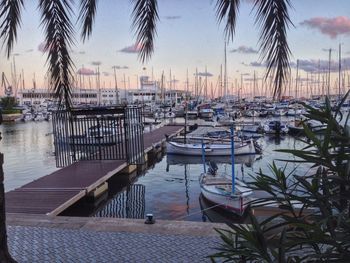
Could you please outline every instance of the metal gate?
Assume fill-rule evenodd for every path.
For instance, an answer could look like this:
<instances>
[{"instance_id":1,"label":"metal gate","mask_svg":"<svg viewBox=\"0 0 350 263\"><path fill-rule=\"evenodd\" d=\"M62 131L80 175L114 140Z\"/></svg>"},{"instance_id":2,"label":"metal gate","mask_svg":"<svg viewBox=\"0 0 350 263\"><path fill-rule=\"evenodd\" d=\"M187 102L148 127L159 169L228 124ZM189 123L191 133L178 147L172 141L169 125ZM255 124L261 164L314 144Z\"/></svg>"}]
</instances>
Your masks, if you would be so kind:
<instances>
[{"instance_id":1,"label":"metal gate","mask_svg":"<svg viewBox=\"0 0 350 263\"><path fill-rule=\"evenodd\" d=\"M79 160L126 160L130 164L140 164L144 163L143 130L141 108L132 106L125 107L102 108L80 109L74 109L70 111L58 111L53 114L53 127L56 162L57 167L63 167Z\"/></svg>"}]
</instances>

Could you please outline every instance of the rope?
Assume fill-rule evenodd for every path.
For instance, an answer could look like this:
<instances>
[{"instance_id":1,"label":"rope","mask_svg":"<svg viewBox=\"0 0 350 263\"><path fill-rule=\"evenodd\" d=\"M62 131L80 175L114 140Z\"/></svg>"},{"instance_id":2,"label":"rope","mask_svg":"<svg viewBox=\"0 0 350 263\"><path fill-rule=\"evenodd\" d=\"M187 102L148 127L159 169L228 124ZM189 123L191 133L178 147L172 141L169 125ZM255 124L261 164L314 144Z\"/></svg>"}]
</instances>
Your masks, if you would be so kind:
<instances>
[{"instance_id":1,"label":"rope","mask_svg":"<svg viewBox=\"0 0 350 263\"><path fill-rule=\"evenodd\" d=\"M224 203L222 203L214 205L210 207L204 209L200 209L199 211L192 213L191 213L187 215L176 218L175 219L175 220L179 220L184 219L191 216L199 214L201 214L205 211L212 209L219 206L223 206L222 205L226 206L228 202Z\"/></svg>"}]
</instances>

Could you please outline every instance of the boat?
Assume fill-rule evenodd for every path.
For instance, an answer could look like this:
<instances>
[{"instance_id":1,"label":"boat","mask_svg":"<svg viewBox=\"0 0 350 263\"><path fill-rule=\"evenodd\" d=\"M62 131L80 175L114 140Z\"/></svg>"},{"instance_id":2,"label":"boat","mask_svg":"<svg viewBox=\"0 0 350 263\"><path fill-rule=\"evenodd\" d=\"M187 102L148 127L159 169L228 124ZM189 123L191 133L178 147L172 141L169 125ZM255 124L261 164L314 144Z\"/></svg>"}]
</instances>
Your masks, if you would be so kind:
<instances>
[{"instance_id":1,"label":"boat","mask_svg":"<svg viewBox=\"0 0 350 263\"><path fill-rule=\"evenodd\" d=\"M289 123L288 127L289 131L288 132L290 135L299 136L305 135L304 126L303 128L302 121L300 120L294 120L293 122Z\"/></svg>"},{"instance_id":2,"label":"boat","mask_svg":"<svg viewBox=\"0 0 350 263\"><path fill-rule=\"evenodd\" d=\"M254 110L249 110L245 112L244 115L246 117L259 117L259 112L258 112Z\"/></svg>"},{"instance_id":3,"label":"boat","mask_svg":"<svg viewBox=\"0 0 350 263\"><path fill-rule=\"evenodd\" d=\"M199 181L202 195L209 201L217 206L234 213L240 216L243 216L246 209L251 196L253 192L245 183L235 178L234 165L232 165L232 170L231 179L227 178L226 175L218 175L217 171L218 169L215 163L210 162L208 170L206 169L205 160L206 151L202 150L202 155L204 171L200 176ZM234 157L236 155L235 151L235 147L231 147L231 163L235 164ZM231 128L231 145L234 146L233 133L233 128Z\"/></svg>"},{"instance_id":4,"label":"boat","mask_svg":"<svg viewBox=\"0 0 350 263\"><path fill-rule=\"evenodd\" d=\"M233 117L231 117L228 115L217 115L217 122L221 125L226 126L230 126L234 124L235 123L232 118Z\"/></svg>"},{"instance_id":5,"label":"boat","mask_svg":"<svg viewBox=\"0 0 350 263\"><path fill-rule=\"evenodd\" d=\"M278 117L285 116L287 114L287 110L285 109L276 109L273 114L273 116Z\"/></svg>"},{"instance_id":6,"label":"boat","mask_svg":"<svg viewBox=\"0 0 350 263\"><path fill-rule=\"evenodd\" d=\"M260 124L258 123L253 123L249 124L245 124L241 127L240 131L246 133L260 133L262 132L262 128Z\"/></svg>"},{"instance_id":7,"label":"boat","mask_svg":"<svg viewBox=\"0 0 350 263\"><path fill-rule=\"evenodd\" d=\"M88 128L86 133L82 135L75 135L70 137L70 144L79 145L109 145L117 143L122 140L123 134L118 134L117 131L117 127L97 125Z\"/></svg>"},{"instance_id":8,"label":"boat","mask_svg":"<svg viewBox=\"0 0 350 263\"><path fill-rule=\"evenodd\" d=\"M289 130L287 125L286 124L279 121L273 120L274 121L270 121L264 125L264 132L268 134L284 134L288 133Z\"/></svg>"},{"instance_id":9,"label":"boat","mask_svg":"<svg viewBox=\"0 0 350 263\"><path fill-rule=\"evenodd\" d=\"M21 119L25 122L32 121L34 118L33 114L31 112L27 112L23 114L23 119Z\"/></svg>"},{"instance_id":10,"label":"boat","mask_svg":"<svg viewBox=\"0 0 350 263\"><path fill-rule=\"evenodd\" d=\"M187 155L192 156L201 156L203 147L202 143L183 143L172 141L167 141L167 154ZM207 156L229 156L231 153L231 143L218 143L212 142L214 143L205 143L204 150ZM234 145L235 155L247 155L256 153L254 144L252 140L248 141L235 141ZM205 138L202 139L205 140Z\"/></svg>"},{"instance_id":11,"label":"boat","mask_svg":"<svg viewBox=\"0 0 350 263\"><path fill-rule=\"evenodd\" d=\"M207 119L212 119L214 114L214 111L212 109L208 108L202 108L199 110L199 114L200 118Z\"/></svg>"},{"instance_id":12,"label":"boat","mask_svg":"<svg viewBox=\"0 0 350 263\"><path fill-rule=\"evenodd\" d=\"M198 116L198 112L196 111L187 111L187 119L197 119Z\"/></svg>"},{"instance_id":13,"label":"boat","mask_svg":"<svg viewBox=\"0 0 350 263\"><path fill-rule=\"evenodd\" d=\"M263 110L259 111L259 117L262 118L266 118L268 115L268 111L266 110Z\"/></svg>"},{"instance_id":14,"label":"boat","mask_svg":"<svg viewBox=\"0 0 350 263\"><path fill-rule=\"evenodd\" d=\"M34 118L34 121L44 121L45 120L45 116L43 112L38 112Z\"/></svg>"}]
</instances>

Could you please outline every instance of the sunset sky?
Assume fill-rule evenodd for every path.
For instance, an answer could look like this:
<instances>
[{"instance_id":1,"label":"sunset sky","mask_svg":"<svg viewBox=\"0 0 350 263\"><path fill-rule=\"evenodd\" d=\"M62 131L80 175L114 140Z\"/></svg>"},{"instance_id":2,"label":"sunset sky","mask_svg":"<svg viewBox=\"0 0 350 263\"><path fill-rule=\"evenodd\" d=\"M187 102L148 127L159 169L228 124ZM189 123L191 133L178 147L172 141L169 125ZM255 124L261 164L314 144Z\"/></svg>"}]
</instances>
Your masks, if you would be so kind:
<instances>
[{"instance_id":1,"label":"sunset sky","mask_svg":"<svg viewBox=\"0 0 350 263\"><path fill-rule=\"evenodd\" d=\"M107 88L114 85L112 65L117 67L118 86L123 87L122 79L124 74L130 79L130 88L135 88L137 76L144 74L151 75L152 69L155 79L159 79L163 69L168 79L170 70L177 81L176 88L183 88L186 78L186 70L188 69L191 82L197 67L199 72L205 73L205 66L209 73L214 75L208 79L215 85L220 71L220 66L224 61L224 43L223 26L217 24L215 14L215 0L159 0L159 13L158 32L155 44L155 52L150 61L144 65L139 62L134 45L135 39L131 29L131 18L132 7L129 0L100 0L98 4L98 11L92 37L84 45L79 39L79 33L72 54L77 71L87 75L93 73L99 64L102 85ZM342 55L345 61L344 68L350 68L350 0L291 0L293 7L290 11L291 18L295 27L290 28L288 32L288 38L292 55L291 59L294 64L297 59L301 59L301 68L310 72L316 70L319 59L328 61L328 53L326 49L333 48L332 58L338 61L338 45L342 42ZM34 74L39 88L44 88L44 75L47 69L45 64L46 54L42 52L43 35L40 26L40 16L37 6L38 1L25 1L25 9L22 15L22 25L18 35L18 40L10 60L5 57L4 48L1 53L0 72L4 71L9 80L11 76L11 67L14 56L18 76L23 68L26 88L32 88L32 81ZM264 74L264 68L259 64L258 41L258 28L254 24L254 14L252 1L242 1L234 40L227 45L227 63L229 82L240 79L241 74L245 74L245 78L249 78L255 70L260 77ZM336 74L331 77L335 80ZM305 70L302 74L306 76Z\"/></svg>"}]
</instances>

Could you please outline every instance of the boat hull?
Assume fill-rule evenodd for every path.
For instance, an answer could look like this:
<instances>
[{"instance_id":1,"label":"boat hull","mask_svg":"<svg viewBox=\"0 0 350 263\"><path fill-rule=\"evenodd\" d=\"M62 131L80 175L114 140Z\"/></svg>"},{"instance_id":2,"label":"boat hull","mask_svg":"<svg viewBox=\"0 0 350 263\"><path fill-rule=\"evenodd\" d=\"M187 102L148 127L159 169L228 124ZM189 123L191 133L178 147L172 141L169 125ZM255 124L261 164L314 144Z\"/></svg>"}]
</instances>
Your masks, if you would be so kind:
<instances>
[{"instance_id":1,"label":"boat hull","mask_svg":"<svg viewBox=\"0 0 350 263\"><path fill-rule=\"evenodd\" d=\"M186 155L195 156L202 156L202 144L187 144L172 142L167 142L167 153L170 154ZM206 156L227 156L231 155L231 144L205 144L204 152ZM249 143L237 144L235 143L234 149L235 155L242 155L255 154L255 149L253 143Z\"/></svg>"}]
</instances>

